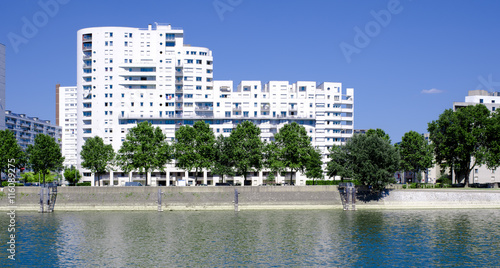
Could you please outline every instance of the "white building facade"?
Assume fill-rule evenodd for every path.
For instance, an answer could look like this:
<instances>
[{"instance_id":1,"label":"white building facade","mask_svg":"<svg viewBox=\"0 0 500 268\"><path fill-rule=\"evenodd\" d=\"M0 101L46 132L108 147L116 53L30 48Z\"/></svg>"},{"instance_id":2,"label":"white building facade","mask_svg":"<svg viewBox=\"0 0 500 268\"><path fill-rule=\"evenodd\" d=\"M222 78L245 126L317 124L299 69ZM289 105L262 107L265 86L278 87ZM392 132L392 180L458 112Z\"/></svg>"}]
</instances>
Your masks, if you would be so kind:
<instances>
[{"instance_id":1,"label":"white building facade","mask_svg":"<svg viewBox=\"0 0 500 268\"><path fill-rule=\"evenodd\" d=\"M76 166L78 157L77 156L77 86L61 87L58 83L56 86L56 125L60 126L62 130L62 149L61 147L62 154L65 159L63 165L66 167Z\"/></svg>"},{"instance_id":2,"label":"white building facade","mask_svg":"<svg viewBox=\"0 0 500 268\"><path fill-rule=\"evenodd\" d=\"M296 122L305 127L313 144L325 152L333 145L339 145L352 136L354 123L354 90L350 88L344 89L341 83L327 82L318 85L314 82L271 81L264 84L259 81L243 81L235 87L232 81L213 81L213 53L207 48L184 45L183 30L166 25L155 25L144 29L120 27L107 27L87 28L78 31L77 68L77 156L88 137L100 136L117 151L129 130L141 121L148 121L161 128L169 140L173 140L176 130L183 125L193 125L198 119L209 123L215 135L228 135L239 123L249 120L262 129L262 139L272 141L274 134L286 123ZM188 184L215 184L219 179L205 170L203 177L196 181L194 175L170 165L167 173L154 172L150 174L152 185L172 185L183 179ZM130 180L140 181L145 179L137 174L128 174L118 171L103 176L104 184L121 185ZM249 177L253 185L259 185L266 179L267 171L252 173ZM299 174L295 183L299 185L305 185L305 177ZM84 171L84 180L93 182L92 174ZM242 178L230 178L239 183ZM78 166L82 161L78 158Z\"/></svg>"}]
</instances>

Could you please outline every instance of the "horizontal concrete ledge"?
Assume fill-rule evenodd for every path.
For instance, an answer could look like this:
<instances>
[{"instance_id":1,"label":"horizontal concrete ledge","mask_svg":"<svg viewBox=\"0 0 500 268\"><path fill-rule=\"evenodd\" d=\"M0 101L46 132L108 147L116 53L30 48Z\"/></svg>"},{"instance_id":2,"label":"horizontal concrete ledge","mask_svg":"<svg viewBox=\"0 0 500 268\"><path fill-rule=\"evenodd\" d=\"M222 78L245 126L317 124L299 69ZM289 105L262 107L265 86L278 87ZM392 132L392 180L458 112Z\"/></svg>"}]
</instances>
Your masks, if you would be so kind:
<instances>
[{"instance_id":1,"label":"horizontal concrete ledge","mask_svg":"<svg viewBox=\"0 0 500 268\"><path fill-rule=\"evenodd\" d=\"M68 206L64 207L58 207L54 212L77 211L157 211L158 206ZM316 210L339 209L344 208L340 205L268 205L247 205L243 206L239 205L239 211L250 210ZM234 206L162 206L163 211L234 211ZM15 208L16 211L38 211L40 206L24 206ZM8 211L13 208L4 207L0 207L0 211Z\"/></svg>"}]
</instances>

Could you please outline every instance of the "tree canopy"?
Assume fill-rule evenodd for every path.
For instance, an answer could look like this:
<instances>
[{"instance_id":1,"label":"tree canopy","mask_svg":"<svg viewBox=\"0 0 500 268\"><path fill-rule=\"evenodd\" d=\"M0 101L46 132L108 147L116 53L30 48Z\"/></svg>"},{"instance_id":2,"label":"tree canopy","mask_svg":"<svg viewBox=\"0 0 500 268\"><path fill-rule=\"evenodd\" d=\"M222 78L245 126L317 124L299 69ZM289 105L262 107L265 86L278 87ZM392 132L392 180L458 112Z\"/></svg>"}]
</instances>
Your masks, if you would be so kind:
<instances>
[{"instance_id":1,"label":"tree canopy","mask_svg":"<svg viewBox=\"0 0 500 268\"><path fill-rule=\"evenodd\" d=\"M495 162L491 156L491 145L487 142L492 139L488 137L488 129L491 129L492 121L489 110L482 104L471 106L467 106L454 111L450 109L446 110L440 115L438 120L433 121L428 124L428 129L434 150L435 161L443 167L449 167L453 170L459 179L465 178L465 186L468 186L470 173L476 166L481 165L487 162L488 158L494 161L488 161L491 165Z\"/></svg>"},{"instance_id":2,"label":"tree canopy","mask_svg":"<svg viewBox=\"0 0 500 268\"><path fill-rule=\"evenodd\" d=\"M304 173L311 154L314 150L311 144L310 139L304 127L294 122L284 125L274 136L279 161L282 163L284 168L287 168L294 172L300 171ZM292 184L292 176L290 179L290 184Z\"/></svg>"},{"instance_id":3,"label":"tree canopy","mask_svg":"<svg viewBox=\"0 0 500 268\"><path fill-rule=\"evenodd\" d=\"M366 135L371 136L371 135L375 135L381 138L382 138L390 143L391 143L391 141L389 135L385 133L385 131L379 128L375 129L370 129L366 131Z\"/></svg>"},{"instance_id":4,"label":"tree canopy","mask_svg":"<svg viewBox=\"0 0 500 268\"><path fill-rule=\"evenodd\" d=\"M63 169L63 165L64 158L62 155L60 146L56 143L55 139L48 135L42 134L36 134L34 145L28 145L27 151L31 168L35 171L35 173L41 172L43 176L43 183L45 183L45 176L51 171L57 171Z\"/></svg>"},{"instance_id":5,"label":"tree canopy","mask_svg":"<svg viewBox=\"0 0 500 268\"><path fill-rule=\"evenodd\" d=\"M314 183L314 179L322 179L324 178L322 166L323 164L322 159L322 155L319 149L315 149L310 152L310 155L307 162L306 163L306 170L305 174L307 178L312 178L313 180L313 185Z\"/></svg>"},{"instance_id":6,"label":"tree canopy","mask_svg":"<svg viewBox=\"0 0 500 268\"><path fill-rule=\"evenodd\" d=\"M229 142L231 150L231 157L233 160L235 170L237 174L242 174L244 177L245 185L247 181L247 173L253 171L258 171L262 168L263 160L263 143L260 138L261 129L249 121L245 121L238 125L237 128L232 131L229 137Z\"/></svg>"},{"instance_id":7,"label":"tree canopy","mask_svg":"<svg viewBox=\"0 0 500 268\"><path fill-rule=\"evenodd\" d=\"M139 123L134 127L130 129L126 136L125 140L118 152L118 165L124 170L128 172L133 171L137 171L141 173L153 172L155 169L164 170L164 166L171 160L172 153L166 140L166 137L159 127L154 128L151 123L145 121ZM148 185L147 177L145 184Z\"/></svg>"},{"instance_id":8,"label":"tree canopy","mask_svg":"<svg viewBox=\"0 0 500 268\"><path fill-rule=\"evenodd\" d=\"M176 166L188 171L195 170L197 178L199 172L200 172L204 169L210 169L213 165L215 154L215 137L208 124L203 121L198 121L194 123L193 127L186 125L187 126L182 126L175 132L176 141L174 144L175 152Z\"/></svg>"},{"instance_id":9,"label":"tree canopy","mask_svg":"<svg viewBox=\"0 0 500 268\"><path fill-rule=\"evenodd\" d=\"M97 176L97 181L100 186L100 175L103 173L111 170L111 165L115 157L115 153L111 145L105 145L101 137L95 136L87 139L82 147L80 154L82 158L83 162L81 163L82 167L87 168Z\"/></svg>"},{"instance_id":10,"label":"tree canopy","mask_svg":"<svg viewBox=\"0 0 500 268\"><path fill-rule=\"evenodd\" d=\"M68 181L70 185L76 185L76 183L78 183L81 178L81 176L80 171L73 166L69 167L71 168L66 168L64 171L64 176L66 181Z\"/></svg>"},{"instance_id":11,"label":"tree canopy","mask_svg":"<svg viewBox=\"0 0 500 268\"><path fill-rule=\"evenodd\" d=\"M410 131L405 133L403 137L401 142L398 147L400 152L401 160L401 166L403 170L412 172L415 174L420 171L431 167L433 163L433 156L431 147L422 135L414 131Z\"/></svg>"},{"instance_id":12,"label":"tree canopy","mask_svg":"<svg viewBox=\"0 0 500 268\"><path fill-rule=\"evenodd\" d=\"M24 167L27 161L25 152L24 152L19 144L18 144L13 132L7 129L3 130L0 130L0 172L5 173L6 170L13 165L17 168L21 168ZM14 158L15 162L9 161L9 160Z\"/></svg>"},{"instance_id":13,"label":"tree canopy","mask_svg":"<svg viewBox=\"0 0 500 268\"><path fill-rule=\"evenodd\" d=\"M371 186L376 190L383 189L389 183L394 182L394 174L399 166L399 155L395 147L390 144L388 140L377 135L369 135L361 134L359 135L354 135L343 147L339 156L341 165L347 170L345 174L351 175L353 179L364 185Z\"/></svg>"},{"instance_id":14,"label":"tree canopy","mask_svg":"<svg viewBox=\"0 0 500 268\"><path fill-rule=\"evenodd\" d=\"M212 173L215 174L220 175L222 179L222 182L224 182L224 175L231 176L235 175L234 168L234 163L231 154L231 149L229 141L229 138L222 135L220 135L216 138L215 147L215 156L212 169Z\"/></svg>"},{"instance_id":15,"label":"tree canopy","mask_svg":"<svg viewBox=\"0 0 500 268\"><path fill-rule=\"evenodd\" d=\"M345 146L334 146L330 149L329 160L327 164L327 168L326 173L331 178L336 176L340 176L342 182L344 178L353 178L352 169L350 166L351 164L348 157L348 153Z\"/></svg>"}]
</instances>

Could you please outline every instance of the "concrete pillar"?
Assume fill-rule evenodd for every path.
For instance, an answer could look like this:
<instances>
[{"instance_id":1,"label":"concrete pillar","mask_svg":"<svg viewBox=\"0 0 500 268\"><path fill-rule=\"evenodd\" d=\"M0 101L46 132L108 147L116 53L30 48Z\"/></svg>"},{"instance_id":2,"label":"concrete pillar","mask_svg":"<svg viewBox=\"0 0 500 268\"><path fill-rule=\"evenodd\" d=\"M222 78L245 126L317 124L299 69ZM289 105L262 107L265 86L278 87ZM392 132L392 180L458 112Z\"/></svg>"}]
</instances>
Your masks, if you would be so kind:
<instances>
[{"instance_id":1,"label":"concrete pillar","mask_svg":"<svg viewBox=\"0 0 500 268\"><path fill-rule=\"evenodd\" d=\"M263 183L263 171L261 171L263 170L259 171L259 178L258 185L262 185Z\"/></svg>"},{"instance_id":2,"label":"concrete pillar","mask_svg":"<svg viewBox=\"0 0 500 268\"><path fill-rule=\"evenodd\" d=\"M167 168L166 175L166 186L170 186L170 172Z\"/></svg>"},{"instance_id":3,"label":"concrete pillar","mask_svg":"<svg viewBox=\"0 0 500 268\"><path fill-rule=\"evenodd\" d=\"M129 175L129 182L132 182L132 173L134 172L130 171L128 175Z\"/></svg>"},{"instance_id":4,"label":"concrete pillar","mask_svg":"<svg viewBox=\"0 0 500 268\"><path fill-rule=\"evenodd\" d=\"M109 184L110 186L114 186L114 172L111 170L109 174Z\"/></svg>"},{"instance_id":5,"label":"concrete pillar","mask_svg":"<svg viewBox=\"0 0 500 268\"><path fill-rule=\"evenodd\" d=\"M153 181L151 177L151 172L147 172L146 177L146 181L150 184L148 185L155 186L156 186L156 179L153 183Z\"/></svg>"},{"instance_id":6,"label":"concrete pillar","mask_svg":"<svg viewBox=\"0 0 500 268\"><path fill-rule=\"evenodd\" d=\"M205 184L206 186L207 182L207 171L203 171L203 184Z\"/></svg>"},{"instance_id":7,"label":"concrete pillar","mask_svg":"<svg viewBox=\"0 0 500 268\"><path fill-rule=\"evenodd\" d=\"M186 171L185 170L184 179L186 182L186 186L190 185L189 184L189 173L190 172Z\"/></svg>"},{"instance_id":8,"label":"concrete pillar","mask_svg":"<svg viewBox=\"0 0 500 268\"><path fill-rule=\"evenodd\" d=\"M96 186L95 181L95 173L91 173L91 186Z\"/></svg>"}]
</instances>

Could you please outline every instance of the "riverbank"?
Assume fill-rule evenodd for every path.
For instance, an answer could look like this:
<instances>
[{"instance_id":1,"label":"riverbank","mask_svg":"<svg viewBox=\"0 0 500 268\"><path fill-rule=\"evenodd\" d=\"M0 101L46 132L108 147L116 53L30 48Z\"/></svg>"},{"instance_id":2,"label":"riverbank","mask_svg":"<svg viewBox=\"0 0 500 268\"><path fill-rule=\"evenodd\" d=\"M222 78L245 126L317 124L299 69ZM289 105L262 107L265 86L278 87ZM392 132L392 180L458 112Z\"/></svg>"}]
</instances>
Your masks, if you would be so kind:
<instances>
[{"instance_id":1,"label":"riverbank","mask_svg":"<svg viewBox=\"0 0 500 268\"><path fill-rule=\"evenodd\" d=\"M277 209L342 209L342 203L337 186L263 186L229 187L223 186L213 187L115 187L59 187L54 211L117 210L158 210L158 190L161 190L162 207L163 211L176 210L234 210L235 188L238 192L238 204L240 210ZM500 208L500 190L496 189L410 189L402 190L398 189L388 190L379 195L365 195L361 193L357 194L356 208L360 210L375 209L460 209L483 208ZM39 211L39 187L16 187L16 211ZM9 207L7 196L4 192L0 197L0 210L7 211Z\"/></svg>"}]
</instances>

